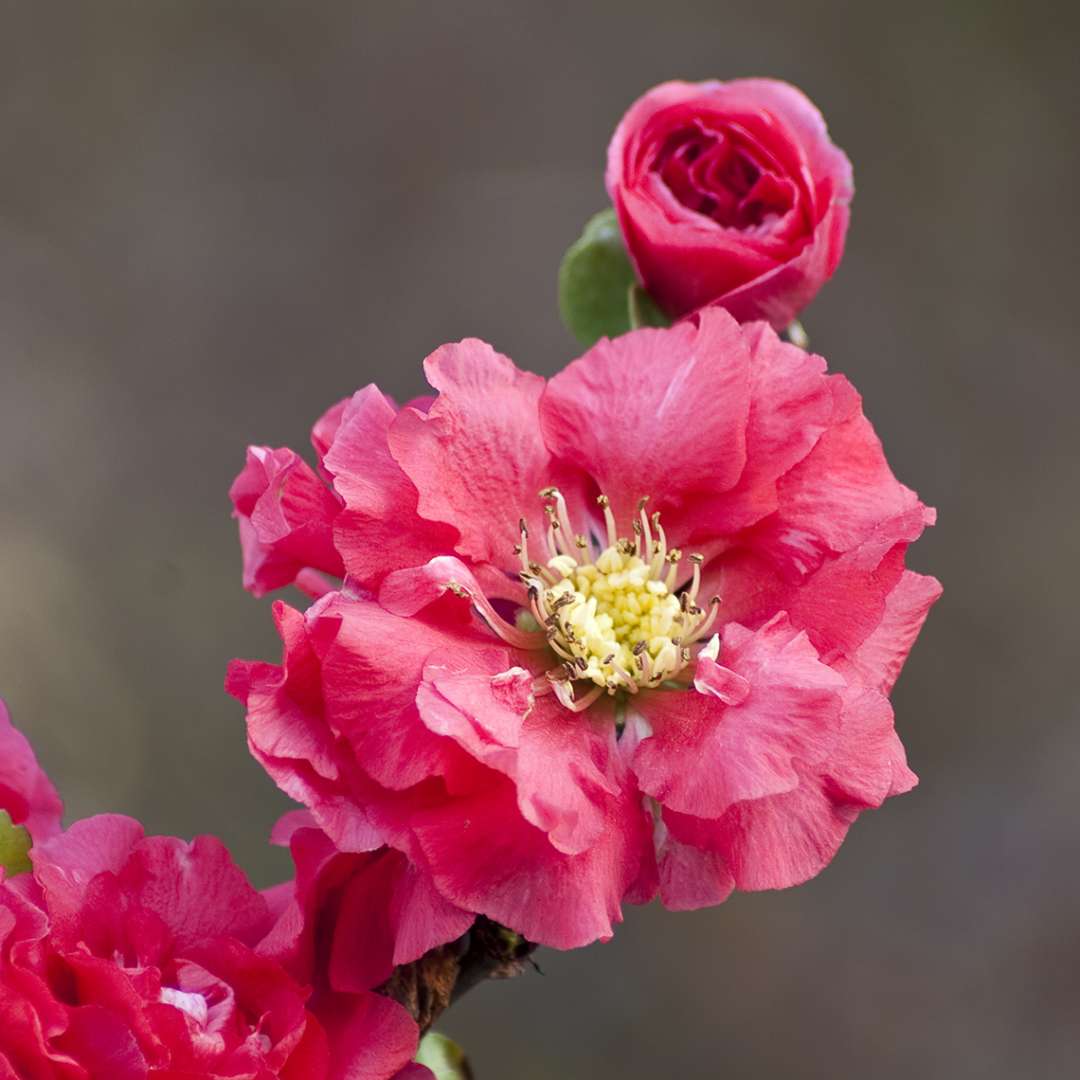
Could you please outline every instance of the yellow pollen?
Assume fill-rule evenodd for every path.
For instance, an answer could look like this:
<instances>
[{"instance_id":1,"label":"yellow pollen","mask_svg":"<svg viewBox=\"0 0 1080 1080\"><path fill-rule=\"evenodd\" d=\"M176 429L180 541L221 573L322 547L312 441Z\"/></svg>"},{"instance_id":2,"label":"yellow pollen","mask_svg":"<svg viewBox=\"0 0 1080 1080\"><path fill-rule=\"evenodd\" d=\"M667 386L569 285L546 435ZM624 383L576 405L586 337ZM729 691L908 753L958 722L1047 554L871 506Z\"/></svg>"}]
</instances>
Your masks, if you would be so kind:
<instances>
[{"instance_id":1,"label":"yellow pollen","mask_svg":"<svg viewBox=\"0 0 1080 1080\"><path fill-rule=\"evenodd\" d=\"M554 643L577 664L574 678L588 680L610 690L627 685L628 678L638 685L656 685L683 667L679 644L686 631L687 618L679 599L640 556L617 544L606 548L594 562L581 565L567 556L555 556L547 565L564 578L543 591L544 608L551 613Z\"/></svg>"},{"instance_id":2,"label":"yellow pollen","mask_svg":"<svg viewBox=\"0 0 1080 1080\"><path fill-rule=\"evenodd\" d=\"M547 564L535 561L529 548L529 530L524 519L519 520L520 543L513 548L521 567L519 575L529 594L528 612L521 611L514 626L506 623L488 602L480 613L493 632L517 648L545 647L556 657L556 666L548 669L535 691L555 693L562 704L575 713L585 709L602 694L631 693L669 683L690 663L719 614L719 597L711 596L707 610L698 605L704 558L692 553L690 580L680 584L681 551L670 547L658 513L646 515L646 498L640 499L631 524L635 539L619 538L616 520L608 498L602 494L596 500L602 512L607 545L590 561L601 541L573 529L567 503L558 488L545 488L540 494L545 503Z\"/></svg>"}]
</instances>

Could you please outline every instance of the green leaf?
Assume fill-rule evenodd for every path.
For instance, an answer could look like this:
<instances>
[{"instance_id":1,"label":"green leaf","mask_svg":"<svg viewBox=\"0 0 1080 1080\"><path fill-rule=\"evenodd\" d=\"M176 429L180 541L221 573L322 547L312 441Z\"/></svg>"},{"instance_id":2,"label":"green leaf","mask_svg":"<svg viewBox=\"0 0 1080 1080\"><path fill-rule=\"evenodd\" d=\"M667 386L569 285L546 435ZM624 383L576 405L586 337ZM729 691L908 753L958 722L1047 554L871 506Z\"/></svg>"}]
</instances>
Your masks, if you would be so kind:
<instances>
[{"instance_id":1,"label":"green leaf","mask_svg":"<svg viewBox=\"0 0 1080 1080\"><path fill-rule=\"evenodd\" d=\"M32 870L32 865L28 856L31 845L30 835L24 827L14 825L7 811L0 810L0 864L8 877Z\"/></svg>"},{"instance_id":2,"label":"green leaf","mask_svg":"<svg viewBox=\"0 0 1080 1080\"><path fill-rule=\"evenodd\" d=\"M560 312L565 324L584 346L590 346L602 336L614 337L631 329L627 301L628 291L635 282L635 275L625 250L614 209L609 208L597 214L588 221L580 238L567 250L559 269L558 290Z\"/></svg>"},{"instance_id":3,"label":"green leaf","mask_svg":"<svg viewBox=\"0 0 1080 1080\"><path fill-rule=\"evenodd\" d=\"M667 327L671 326L671 321L660 309L641 285L635 282L628 290L627 302L630 326L634 329L645 327Z\"/></svg>"},{"instance_id":4,"label":"green leaf","mask_svg":"<svg viewBox=\"0 0 1080 1080\"><path fill-rule=\"evenodd\" d=\"M454 1041L439 1033L430 1031L422 1038L415 1061L430 1069L438 1080L471 1080L472 1073L462 1050Z\"/></svg>"}]
</instances>

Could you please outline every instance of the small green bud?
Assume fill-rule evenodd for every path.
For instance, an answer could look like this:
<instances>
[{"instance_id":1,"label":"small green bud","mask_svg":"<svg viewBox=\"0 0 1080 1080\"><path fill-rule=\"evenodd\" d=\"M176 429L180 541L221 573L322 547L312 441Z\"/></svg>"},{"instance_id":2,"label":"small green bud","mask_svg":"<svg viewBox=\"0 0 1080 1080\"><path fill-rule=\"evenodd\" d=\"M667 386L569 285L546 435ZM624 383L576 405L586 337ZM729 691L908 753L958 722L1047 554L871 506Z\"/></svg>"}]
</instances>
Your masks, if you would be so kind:
<instances>
[{"instance_id":1,"label":"small green bud","mask_svg":"<svg viewBox=\"0 0 1080 1080\"><path fill-rule=\"evenodd\" d=\"M7 811L0 809L0 864L3 868L7 877L30 871L32 867L29 856L32 841L29 833L25 827L13 823Z\"/></svg>"},{"instance_id":2,"label":"small green bud","mask_svg":"<svg viewBox=\"0 0 1080 1080\"><path fill-rule=\"evenodd\" d=\"M439 1033L430 1030L421 1041L416 1062L429 1068L438 1080L471 1080L472 1073L462 1049L454 1041Z\"/></svg>"}]
</instances>

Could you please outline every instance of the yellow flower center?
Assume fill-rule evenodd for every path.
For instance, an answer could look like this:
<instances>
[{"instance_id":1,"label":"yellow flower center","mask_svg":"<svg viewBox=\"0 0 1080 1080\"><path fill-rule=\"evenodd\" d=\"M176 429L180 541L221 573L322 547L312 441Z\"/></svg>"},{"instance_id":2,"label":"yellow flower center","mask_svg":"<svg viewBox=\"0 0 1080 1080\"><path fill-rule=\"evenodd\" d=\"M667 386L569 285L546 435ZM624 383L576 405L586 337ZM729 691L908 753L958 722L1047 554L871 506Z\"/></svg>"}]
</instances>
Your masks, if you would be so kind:
<instances>
[{"instance_id":1,"label":"yellow flower center","mask_svg":"<svg viewBox=\"0 0 1080 1080\"><path fill-rule=\"evenodd\" d=\"M571 532L565 499L557 489L551 487L540 494L546 500L548 560L545 565L530 560L527 527L521 522L521 576L529 591L530 611L561 663L547 673L547 679L563 704L576 711L586 707L602 693L630 692L657 686L677 675L692 659L691 646L701 641L715 619L719 602L714 597L708 613L696 604L702 556L691 555L692 581L678 592L681 551L669 548L657 513L650 518L645 514L646 499L641 499L633 526L634 540L617 537L615 520L606 497L599 497L607 533L607 545ZM574 684L580 682L592 684L583 694L575 694Z\"/></svg>"},{"instance_id":2,"label":"yellow flower center","mask_svg":"<svg viewBox=\"0 0 1080 1080\"><path fill-rule=\"evenodd\" d=\"M684 631L680 599L670 591L664 581L652 576L650 565L638 555L615 546L606 548L593 563L569 565L569 555L550 560L548 566L567 574L561 581L543 591L545 607L555 615L559 641L575 659L579 678L589 680L604 688L621 683L626 674L642 677L648 668L650 682L676 672L683 665L677 640Z\"/></svg>"}]
</instances>

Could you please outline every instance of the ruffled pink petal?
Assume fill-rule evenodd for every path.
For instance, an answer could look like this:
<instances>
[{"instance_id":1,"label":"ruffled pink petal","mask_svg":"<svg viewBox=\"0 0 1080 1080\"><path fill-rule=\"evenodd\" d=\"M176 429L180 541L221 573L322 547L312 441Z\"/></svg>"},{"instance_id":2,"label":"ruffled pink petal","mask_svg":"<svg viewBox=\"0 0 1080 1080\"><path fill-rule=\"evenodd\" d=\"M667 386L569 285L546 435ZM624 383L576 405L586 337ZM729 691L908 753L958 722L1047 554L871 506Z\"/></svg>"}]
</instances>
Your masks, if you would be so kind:
<instances>
[{"instance_id":1,"label":"ruffled pink petal","mask_svg":"<svg viewBox=\"0 0 1080 1080\"><path fill-rule=\"evenodd\" d=\"M793 257L741 285L719 295L712 303L724 308L740 321L765 320L778 331L789 325L810 302L833 273L840 260L850 219L850 210L845 203L833 202L815 229L809 242Z\"/></svg>"},{"instance_id":2,"label":"ruffled pink petal","mask_svg":"<svg viewBox=\"0 0 1080 1080\"><path fill-rule=\"evenodd\" d=\"M518 519L523 516L542 534L543 515L538 492L554 481L549 453L540 435L536 409L545 384L543 378L518 370L510 360L479 340L467 339L459 343L443 346L425 360L426 377L440 395L427 413L405 408L397 417L389 431L390 451L419 491L418 510L423 518L458 528L457 552L475 561L514 567L513 547L518 541Z\"/></svg>"},{"instance_id":3,"label":"ruffled pink petal","mask_svg":"<svg viewBox=\"0 0 1080 1080\"><path fill-rule=\"evenodd\" d=\"M942 594L942 586L936 579L905 570L896 586L887 595L882 616L876 627L836 666L846 675L888 693L894 684L932 606Z\"/></svg>"},{"instance_id":4,"label":"ruffled pink petal","mask_svg":"<svg viewBox=\"0 0 1080 1080\"><path fill-rule=\"evenodd\" d=\"M216 937L229 937L248 944L255 944L269 930L270 916L266 900L252 886L220 840L211 836L198 836L190 843L171 837L156 836L146 838L136 845L118 877L123 888L143 908L157 915L171 929L179 949L194 947Z\"/></svg>"},{"instance_id":5,"label":"ruffled pink petal","mask_svg":"<svg viewBox=\"0 0 1080 1080\"><path fill-rule=\"evenodd\" d=\"M74 822L67 830L32 848L31 858L34 865L34 877L42 887L48 910L54 926L69 928L83 906L88 886L99 875L105 873L118 874L129 858L134 847L144 836L140 822L122 815L99 815Z\"/></svg>"},{"instance_id":6,"label":"ruffled pink petal","mask_svg":"<svg viewBox=\"0 0 1080 1080\"><path fill-rule=\"evenodd\" d=\"M38 763L31 745L22 733L12 725L6 705L0 698L0 809L5 810L15 824L25 825L35 841L42 841L60 831L63 805L55 788Z\"/></svg>"},{"instance_id":7,"label":"ruffled pink petal","mask_svg":"<svg viewBox=\"0 0 1080 1080\"><path fill-rule=\"evenodd\" d=\"M477 760L511 777L516 775L523 720L533 706L532 675L524 669L512 667L510 655L505 649L490 648L477 650L450 659L436 652L428 659L416 700L421 718L430 730L452 739Z\"/></svg>"},{"instance_id":8,"label":"ruffled pink petal","mask_svg":"<svg viewBox=\"0 0 1080 1080\"><path fill-rule=\"evenodd\" d=\"M461 937L472 926L475 916L449 902L436 890L427 871L415 866L400 852L384 850L371 856L362 856L368 863L354 872L342 894L334 932L328 977L333 989L353 992L375 987L389 978L395 966L415 961L430 950Z\"/></svg>"},{"instance_id":9,"label":"ruffled pink petal","mask_svg":"<svg viewBox=\"0 0 1080 1080\"><path fill-rule=\"evenodd\" d=\"M319 656L324 718L330 730L346 740L363 772L388 789L402 790L433 776L448 776L460 764L462 752L451 739L434 734L422 721L415 705L425 661L434 652L449 656L489 646L492 639L464 626L439 627L417 618L399 618L376 603L333 595L308 615L309 634Z\"/></svg>"},{"instance_id":10,"label":"ruffled pink petal","mask_svg":"<svg viewBox=\"0 0 1080 1080\"><path fill-rule=\"evenodd\" d=\"M850 201L854 194L853 169L845 153L830 140L824 116L800 89L780 80L761 78L736 79L726 85L757 102L783 121L796 134L807 157L810 169L821 185L828 184L830 194L844 202Z\"/></svg>"},{"instance_id":11,"label":"ruffled pink petal","mask_svg":"<svg viewBox=\"0 0 1080 1080\"><path fill-rule=\"evenodd\" d=\"M431 729L456 740L472 757L516 780L519 807L525 819L546 832L553 846L566 854L577 854L591 846L606 824L604 805L609 797L619 793L613 718L609 710L597 707L578 715L570 713L552 694L534 698L532 673L513 665L508 651L490 648L450 660L436 653L428 661L417 701L423 720Z\"/></svg>"},{"instance_id":12,"label":"ruffled pink petal","mask_svg":"<svg viewBox=\"0 0 1080 1080\"><path fill-rule=\"evenodd\" d=\"M68 1026L64 1034L55 1040L55 1046L63 1053L68 1054L81 1063L69 1075L91 1078L107 1077L111 1080L143 1080L150 1075L147 1061L132 1031L125 1021L110 1009L97 1005L83 1005L70 1010Z\"/></svg>"},{"instance_id":13,"label":"ruffled pink petal","mask_svg":"<svg viewBox=\"0 0 1080 1080\"><path fill-rule=\"evenodd\" d=\"M254 446L248 448L246 465L229 490L239 525L242 551L244 587L257 596L292 583L303 569L310 568L338 577L342 576L344 568L333 542L333 520L339 509L339 502L310 467L291 450Z\"/></svg>"},{"instance_id":14,"label":"ruffled pink petal","mask_svg":"<svg viewBox=\"0 0 1080 1080\"><path fill-rule=\"evenodd\" d=\"M330 474L324 470L324 459L336 437L346 409L350 403L351 398L344 398L333 405L322 414L312 427L310 438L311 443L316 453L319 469L329 478Z\"/></svg>"},{"instance_id":15,"label":"ruffled pink petal","mask_svg":"<svg viewBox=\"0 0 1080 1080\"><path fill-rule=\"evenodd\" d=\"M657 824L656 858L659 872L658 881L661 900L666 908L673 911L694 910L719 904L727 899L735 887L735 880L722 854L680 843L661 819Z\"/></svg>"},{"instance_id":16,"label":"ruffled pink petal","mask_svg":"<svg viewBox=\"0 0 1080 1080\"><path fill-rule=\"evenodd\" d=\"M860 810L880 806L886 797L907 791L918 781L908 768L902 747L894 731L891 706L879 692L855 686L844 686L840 729L826 760L810 765L798 760L793 763L799 782L788 791L735 803L719 819L709 820L697 812L684 813L664 808L660 852L662 889L667 853L662 845L673 839L683 846L673 854L691 876L696 859L698 872L713 881L719 869L728 868L738 889L753 890L790 887L813 877L831 861ZM671 897L677 905L685 904L694 892L683 877L682 886Z\"/></svg>"},{"instance_id":17,"label":"ruffled pink petal","mask_svg":"<svg viewBox=\"0 0 1080 1080\"><path fill-rule=\"evenodd\" d=\"M636 706L651 724L653 734L639 743L632 765L642 789L666 808L704 818L718 818L736 803L791 791L799 785L799 764L823 761L838 735L844 679L821 662L804 634L794 630L782 615L752 634L733 623L724 628L720 665L705 655L699 662L698 691L663 691L643 696ZM721 665L729 674L717 684Z\"/></svg>"},{"instance_id":18,"label":"ruffled pink petal","mask_svg":"<svg viewBox=\"0 0 1080 1080\"><path fill-rule=\"evenodd\" d=\"M472 796L442 803L414 819L415 830L440 892L460 907L479 912L523 934L529 940L565 950L611 937L613 924L621 920L621 899L639 876L651 842L650 824L637 798L628 794L607 802L607 826L592 848L575 856L556 851L544 832L527 822L519 813L513 784L493 773L494 781Z\"/></svg>"},{"instance_id":19,"label":"ruffled pink petal","mask_svg":"<svg viewBox=\"0 0 1080 1080\"><path fill-rule=\"evenodd\" d=\"M869 537L880 523L921 505L915 493L896 480L886 460L881 444L871 425L862 412L860 396L842 375L830 378L834 407L832 423L808 456L778 482L779 505L776 543L796 547L801 543L821 543L837 554L851 549Z\"/></svg>"},{"instance_id":20,"label":"ruffled pink petal","mask_svg":"<svg viewBox=\"0 0 1080 1080\"><path fill-rule=\"evenodd\" d=\"M338 757L332 737L319 716L322 703L319 663L307 637L307 625L304 615L280 601L273 606L274 619L283 643L284 666L280 667L258 662L232 661L226 683L226 690L247 705L248 738L262 754L272 757L305 761L319 777L334 781L339 775Z\"/></svg>"},{"instance_id":21,"label":"ruffled pink petal","mask_svg":"<svg viewBox=\"0 0 1080 1080\"><path fill-rule=\"evenodd\" d=\"M736 804L718 821L710 821L669 811L664 811L664 820L673 836L686 845L721 854L733 877L737 888L744 891L786 888L805 882L818 874L833 858L857 813L856 809L830 798L821 779L801 769L803 776L798 786L787 792Z\"/></svg>"},{"instance_id":22,"label":"ruffled pink petal","mask_svg":"<svg viewBox=\"0 0 1080 1080\"><path fill-rule=\"evenodd\" d=\"M339 852L329 838L319 830L303 826L292 835L291 848L296 870L296 885L291 901L280 914L274 929L260 945L260 952L282 959L301 980L326 979L335 991L361 992L383 983L397 965L412 962L433 948L463 935L475 917L451 904L435 891L429 876L400 853L386 848L366 855Z\"/></svg>"},{"instance_id":23,"label":"ruffled pink petal","mask_svg":"<svg viewBox=\"0 0 1080 1080\"><path fill-rule=\"evenodd\" d=\"M402 1006L388 998L374 993L358 994L329 994L315 1002L315 1012L326 1032L331 1053L331 1069L328 1077L334 1080L391 1080L403 1069L407 1070L417 1051L419 1034L416 1024Z\"/></svg>"},{"instance_id":24,"label":"ruffled pink petal","mask_svg":"<svg viewBox=\"0 0 1080 1080\"><path fill-rule=\"evenodd\" d=\"M778 509L776 481L807 456L831 421L833 402L824 359L780 340L767 324L758 322L742 328L743 337L750 351L750 401L746 435L746 464L736 486L729 492L690 500L665 518L668 535L688 544L733 534L751 525Z\"/></svg>"},{"instance_id":25,"label":"ruffled pink petal","mask_svg":"<svg viewBox=\"0 0 1080 1080\"><path fill-rule=\"evenodd\" d=\"M875 690L852 687L846 692L841 735L824 771L834 799L864 808L878 808L887 797L911 790L919 780L908 767L903 747L894 729L893 710L887 698Z\"/></svg>"},{"instance_id":26,"label":"ruffled pink petal","mask_svg":"<svg viewBox=\"0 0 1080 1080\"><path fill-rule=\"evenodd\" d=\"M388 433L399 410L375 386L370 385L358 391L346 404L334 439L323 462L345 507L334 521L334 537L350 577L367 588L375 589L388 572L426 562L436 554L453 551L459 533L452 526L422 519L417 512L418 491L389 452Z\"/></svg>"},{"instance_id":27,"label":"ruffled pink petal","mask_svg":"<svg viewBox=\"0 0 1080 1080\"><path fill-rule=\"evenodd\" d=\"M629 782L618 765L614 718L610 710L596 705L580 714L571 713L551 695L538 698L522 724L517 773L518 805L526 820L546 832L552 846L566 855L578 855L594 847L610 822L610 806L613 798L622 800Z\"/></svg>"},{"instance_id":28,"label":"ruffled pink petal","mask_svg":"<svg viewBox=\"0 0 1080 1080\"><path fill-rule=\"evenodd\" d=\"M735 486L746 462L746 437L750 392L750 353L738 324L723 311L711 311L668 330L643 329L600 342L550 381L539 408L545 440L556 456L588 472L613 505L620 528L627 529L640 497L652 496L651 510L670 506L697 488L721 493Z\"/></svg>"},{"instance_id":29,"label":"ruffled pink petal","mask_svg":"<svg viewBox=\"0 0 1080 1080\"><path fill-rule=\"evenodd\" d=\"M938 583L903 570L905 548L923 532L926 510L921 505L881 523L863 543L837 557L809 546L799 552L790 534L779 545L771 542L779 533L771 523L755 538L707 566L703 578L702 593L722 596L721 616L757 627L779 611L786 611L793 625L806 631L825 661L848 677L885 691L892 685L931 605L941 593Z\"/></svg>"}]
</instances>

